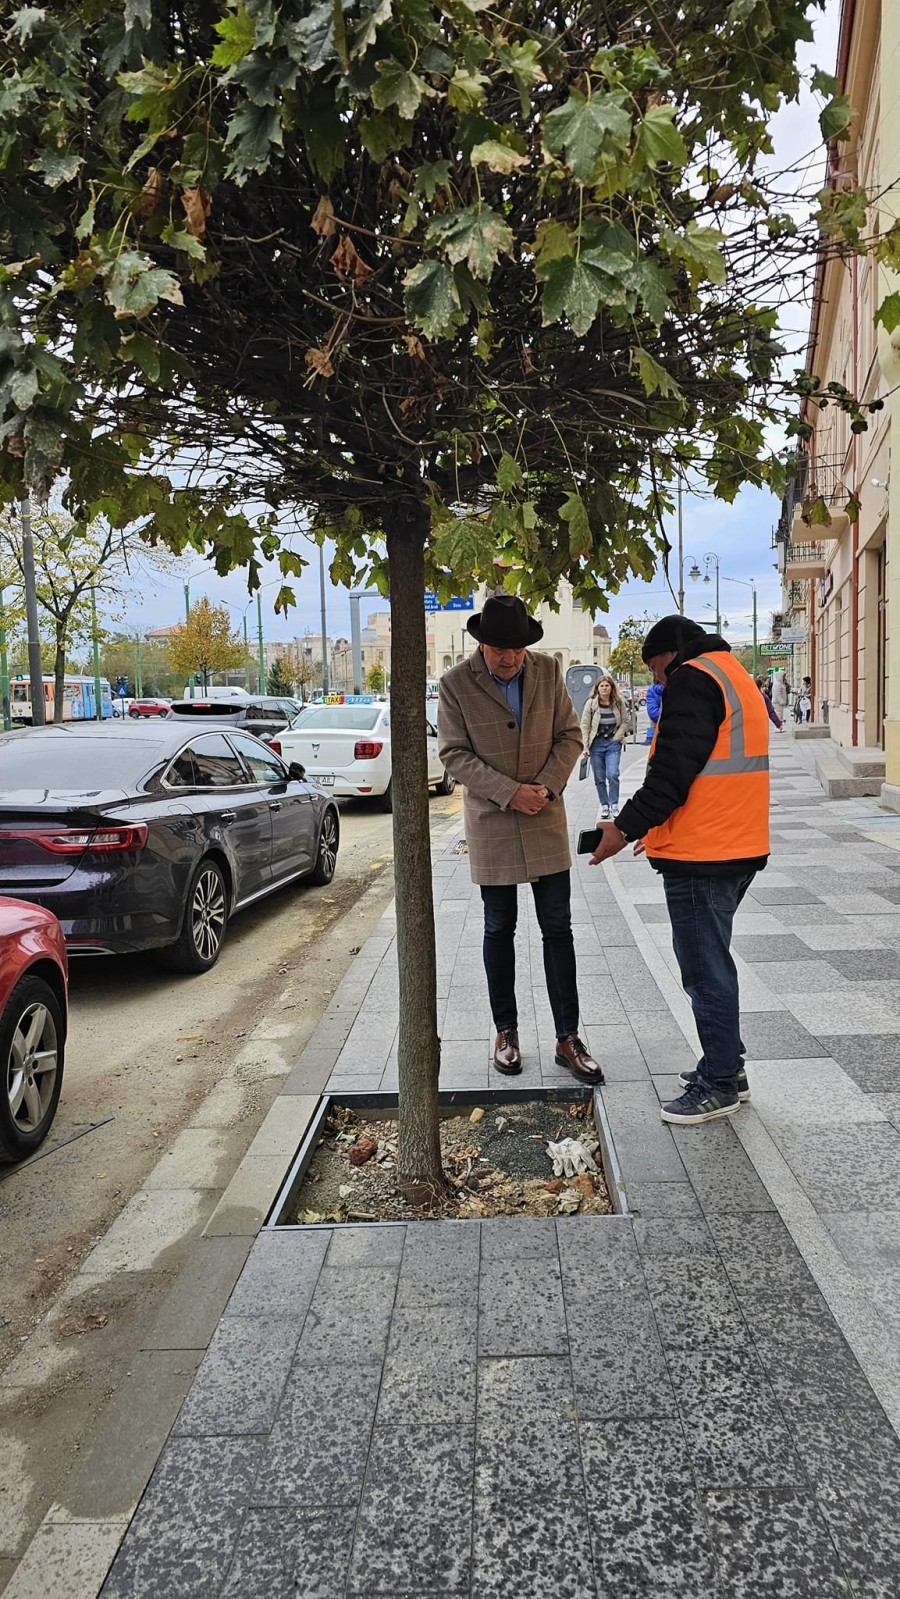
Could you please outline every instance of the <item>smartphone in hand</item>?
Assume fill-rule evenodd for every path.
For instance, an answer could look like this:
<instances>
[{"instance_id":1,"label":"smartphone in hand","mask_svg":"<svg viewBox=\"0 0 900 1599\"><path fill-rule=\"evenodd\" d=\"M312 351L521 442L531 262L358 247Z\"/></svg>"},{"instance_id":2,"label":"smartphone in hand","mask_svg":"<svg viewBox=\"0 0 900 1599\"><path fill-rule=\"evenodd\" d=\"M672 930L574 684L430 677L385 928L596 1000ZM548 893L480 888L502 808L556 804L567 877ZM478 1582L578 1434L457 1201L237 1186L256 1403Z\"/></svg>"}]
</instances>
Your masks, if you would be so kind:
<instances>
[{"instance_id":1,"label":"smartphone in hand","mask_svg":"<svg viewBox=\"0 0 900 1599\"><path fill-rule=\"evenodd\" d=\"M601 829L583 830L579 833L576 848L576 854L593 854L599 846L603 835Z\"/></svg>"}]
</instances>

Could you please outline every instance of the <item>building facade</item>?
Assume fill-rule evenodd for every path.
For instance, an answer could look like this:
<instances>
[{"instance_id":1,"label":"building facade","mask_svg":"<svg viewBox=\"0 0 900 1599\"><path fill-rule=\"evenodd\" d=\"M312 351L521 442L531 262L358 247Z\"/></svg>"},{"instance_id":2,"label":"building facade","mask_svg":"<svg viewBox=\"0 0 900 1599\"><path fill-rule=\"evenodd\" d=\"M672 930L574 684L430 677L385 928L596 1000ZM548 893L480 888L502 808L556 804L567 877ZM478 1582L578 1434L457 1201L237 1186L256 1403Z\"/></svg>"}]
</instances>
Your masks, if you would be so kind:
<instances>
[{"instance_id":1,"label":"building facade","mask_svg":"<svg viewBox=\"0 0 900 1599\"><path fill-rule=\"evenodd\" d=\"M554 610L546 603L539 604L533 611L544 630L544 637L534 648L536 652L552 654L559 660L564 674L570 665L592 663L594 659L594 628L592 615L574 599L572 586L563 580L558 587L556 597L558 609ZM476 640L468 633L466 623L473 612L455 611L441 611L428 614L428 676L436 677L477 648ZM474 608L476 612L482 609L487 591L482 585L475 591Z\"/></svg>"}]
</instances>

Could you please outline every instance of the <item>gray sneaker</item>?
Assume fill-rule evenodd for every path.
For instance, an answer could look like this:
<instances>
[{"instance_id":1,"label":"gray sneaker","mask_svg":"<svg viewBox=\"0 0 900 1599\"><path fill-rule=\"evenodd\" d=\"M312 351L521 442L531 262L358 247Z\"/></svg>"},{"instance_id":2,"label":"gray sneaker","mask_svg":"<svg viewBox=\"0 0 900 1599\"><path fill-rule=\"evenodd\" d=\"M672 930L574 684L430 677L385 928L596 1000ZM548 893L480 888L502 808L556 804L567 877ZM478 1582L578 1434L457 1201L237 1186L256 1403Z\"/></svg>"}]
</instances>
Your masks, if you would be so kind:
<instances>
[{"instance_id":1,"label":"gray sneaker","mask_svg":"<svg viewBox=\"0 0 900 1599\"><path fill-rule=\"evenodd\" d=\"M751 1096L749 1083L745 1067L742 1064L738 1071L736 1080L738 1097L741 1102L747 1102ZM698 1074L696 1070L681 1073L678 1078L679 1084L688 1089L692 1088L698 1083Z\"/></svg>"},{"instance_id":2,"label":"gray sneaker","mask_svg":"<svg viewBox=\"0 0 900 1599\"><path fill-rule=\"evenodd\" d=\"M698 1083L687 1089L681 1097L661 1107L661 1117L664 1122L685 1125L696 1125L710 1120L733 1115L739 1110L740 1104L737 1093L727 1094L717 1091L709 1092Z\"/></svg>"}]
</instances>

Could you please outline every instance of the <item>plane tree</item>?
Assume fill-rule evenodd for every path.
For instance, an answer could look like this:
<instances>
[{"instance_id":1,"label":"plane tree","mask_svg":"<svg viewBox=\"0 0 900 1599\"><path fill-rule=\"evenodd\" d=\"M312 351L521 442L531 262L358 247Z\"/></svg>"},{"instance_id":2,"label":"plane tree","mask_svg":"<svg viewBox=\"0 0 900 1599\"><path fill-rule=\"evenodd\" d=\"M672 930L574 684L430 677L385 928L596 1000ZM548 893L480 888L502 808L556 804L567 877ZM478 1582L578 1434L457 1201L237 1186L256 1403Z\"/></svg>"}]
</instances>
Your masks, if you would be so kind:
<instances>
[{"instance_id":1,"label":"plane tree","mask_svg":"<svg viewBox=\"0 0 900 1599\"><path fill-rule=\"evenodd\" d=\"M783 190L763 172L770 113L799 90L795 47L810 36L807 0L653 0L509 0L123 0L57 0L7 10L0 101L0 168L5 266L0 274L0 483L9 496L59 487L73 516L139 526L148 540L202 553L222 572L243 565L254 588L264 558L281 563L283 608L306 559L286 525L333 543L332 578L354 587L375 583L391 595L394 815L400 980L401 1183L418 1195L442 1187L437 1111L439 1057L422 696L426 665L423 589L447 599L482 579L551 602L561 579L595 612L626 577L652 573L674 478L686 469L726 501L746 482L780 484L766 445L766 421L785 404L774 303L787 252L805 250ZM822 79L824 135L845 135L851 108Z\"/></svg>"}]
</instances>

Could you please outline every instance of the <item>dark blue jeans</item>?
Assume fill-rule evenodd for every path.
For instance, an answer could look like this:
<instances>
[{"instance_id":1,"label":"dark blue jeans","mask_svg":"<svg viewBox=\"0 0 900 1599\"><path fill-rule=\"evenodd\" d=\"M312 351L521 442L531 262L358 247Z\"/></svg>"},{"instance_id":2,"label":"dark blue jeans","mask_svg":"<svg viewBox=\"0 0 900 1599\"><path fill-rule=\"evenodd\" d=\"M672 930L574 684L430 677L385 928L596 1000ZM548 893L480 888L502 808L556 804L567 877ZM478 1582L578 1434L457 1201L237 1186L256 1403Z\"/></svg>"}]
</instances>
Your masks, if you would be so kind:
<instances>
[{"instance_id":1,"label":"dark blue jeans","mask_svg":"<svg viewBox=\"0 0 900 1599\"><path fill-rule=\"evenodd\" d=\"M570 872L566 870L539 878L531 883L537 917L542 934L544 967L557 1039L577 1031L579 1015L575 957L570 908ZM515 939L518 905L518 885L489 886L481 885L481 895L484 906L484 934L483 953L493 1019L498 1031L518 1027L518 1016L515 989Z\"/></svg>"},{"instance_id":2,"label":"dark blue jeans","mask_svg":"<svg viewBox=\"0 0 900 1599\"><path fill-rule=\"evenodd\" d=\"M734 916L754 877L753 873L736 876L677 876L662 874L672 931L673 945L685 991L690 998L702 1051L697 1070L703 1086L730 1093L736 1091L736 1076L745 1052L740 1032L738 975L730 949Z\"/></svg>"},{"instance_id":3,"label":"dark blue jeans","mask_svg":"<svg viewBox=\"0 0 900 1599\"><path fill-rule=\"evenodd\" d=\"M612 739L604 739L598 736L592 745L590 751L592 770L600 806L618 806L620 791L619 777L622 747L619 743Z\"/></svg>"}]
</instances>

